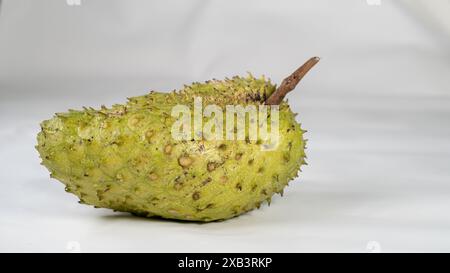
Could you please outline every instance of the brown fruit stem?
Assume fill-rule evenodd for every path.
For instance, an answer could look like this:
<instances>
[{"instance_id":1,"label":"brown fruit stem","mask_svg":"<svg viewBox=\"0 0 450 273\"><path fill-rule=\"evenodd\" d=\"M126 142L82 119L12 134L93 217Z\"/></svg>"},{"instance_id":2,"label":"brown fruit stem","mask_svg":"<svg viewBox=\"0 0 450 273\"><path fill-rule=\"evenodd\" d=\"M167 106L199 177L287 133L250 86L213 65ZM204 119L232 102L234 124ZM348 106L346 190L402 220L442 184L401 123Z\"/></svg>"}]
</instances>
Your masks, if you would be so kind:
<instances>
[{"instance_id":1,"label":"brown fruit stem","mask_svg":"<svg viewBox=\"0 0 450 273\"><path fill-rule=\"evenodd\" d=\"M289 92L293 90L300 81L308 72L313 66L319 62L320 58L318 57L312 57L300 67L296 70L289 76L283 80L281 84L276 90L265 102L265 104L270 105L277 105L281 103L284 98Z\"/></svg>"}]
</instances>

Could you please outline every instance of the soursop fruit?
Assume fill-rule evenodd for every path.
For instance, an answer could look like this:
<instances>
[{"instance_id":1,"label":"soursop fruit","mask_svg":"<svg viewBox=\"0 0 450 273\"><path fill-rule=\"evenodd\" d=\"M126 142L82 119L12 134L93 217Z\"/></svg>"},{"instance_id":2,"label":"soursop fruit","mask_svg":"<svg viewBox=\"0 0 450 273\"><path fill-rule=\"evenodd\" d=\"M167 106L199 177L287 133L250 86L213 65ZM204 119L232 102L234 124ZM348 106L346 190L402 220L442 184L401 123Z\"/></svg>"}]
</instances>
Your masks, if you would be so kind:
<instances>
[{"instance_id":1,"label":"soursop fruit","mask_svg":"<svg viewBox=\"0 0 450 273\"><path fill-rule=\"evenodd\" d=\"M311 59L284 80L278 88L268 80L251 76L195 83L170 93L151 92L147 95L129 98L126 104L98 109L69 110L41 123L41 131L37 137L38 143L36 147L42 159L42 163L51 172L50 176L64 183L67 191L79 197L80 203L127 212L146 217L157 216L165 218L194 221L210 221L227 219L257 208L265 201L269 202L275 193L282 194L285 186L296 176L305 160L305 146L304 131L295 120L295 115L283 98L320 59L316 57ZM175 105L193 106L195 97L201 97L203 105L214 104L224 108L228 105L279 105L279 141L275 149L263 150L261 140L249 139L247 122L245 140L207 140L193 132L188 139L174 140L171 130L176 119L171 113Z\"/></svg>"}]
</instances>

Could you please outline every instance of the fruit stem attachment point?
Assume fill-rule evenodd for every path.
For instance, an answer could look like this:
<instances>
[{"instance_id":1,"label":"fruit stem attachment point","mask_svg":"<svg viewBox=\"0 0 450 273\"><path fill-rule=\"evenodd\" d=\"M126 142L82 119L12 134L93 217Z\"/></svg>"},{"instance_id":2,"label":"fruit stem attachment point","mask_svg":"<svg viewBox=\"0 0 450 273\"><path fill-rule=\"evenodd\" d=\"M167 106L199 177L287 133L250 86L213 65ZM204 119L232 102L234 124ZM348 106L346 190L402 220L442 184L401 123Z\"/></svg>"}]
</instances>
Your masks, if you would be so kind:
<instances>
[{"instance_id":1,"label":"fruit stem attachment point","mask_svg":"<svg viewBox=\"0 0 450 273\"><path fill-rule=\"evenodd\" d=\"M276 90L265 102L265 104L270 105L277 105L281 103L284 98L289 92L293 90L300 81L308 72L313 66L319 62L320 58L318 57L312 57L300 67L296 70L289 76L283 80L281 84Z\"/></svg>"}]
</instances>

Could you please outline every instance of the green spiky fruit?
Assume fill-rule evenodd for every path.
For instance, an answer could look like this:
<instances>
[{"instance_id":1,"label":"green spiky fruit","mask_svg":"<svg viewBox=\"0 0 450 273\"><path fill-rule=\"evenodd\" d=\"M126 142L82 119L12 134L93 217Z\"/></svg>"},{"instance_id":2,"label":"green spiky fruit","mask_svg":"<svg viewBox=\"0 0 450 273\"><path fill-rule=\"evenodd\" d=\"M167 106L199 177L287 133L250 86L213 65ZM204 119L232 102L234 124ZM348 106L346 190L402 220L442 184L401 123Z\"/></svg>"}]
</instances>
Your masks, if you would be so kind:
<instances>
[{"instance_id":1,"label":"green spiky fruit","mask_svg":"<svg viewBox=\"0 0 450 273\"><path fill-rule=\"evenodd\" d=\"M97 110L91 108L80 111L71 110L66 113L57 114L52 119L42 122L37 147L43 162L54 177L66 185L66 191L77 195L82 203L127 212L143 216L159 216L165 218L196 221L211 221L231 218L260 206L263 201L269 201L274 193L283 193L283 188L295 177L305 160L303 131L295 120L295 116L286 102L279 103L279 124L280 140L276 150L262 151L259 141L221 140L206 141L202 139L176 141L171 136L171 128L176 119L171 114L172 107L179 104L192 105L194 96L201 96L204 104L213 103L220 106L237 104L260 105L275 92L276 87L267 80L248 76L219 81L215 80L186 86L181 90L170 93L153 92L143 96L130 98L127 103Z\"/></svg>"}]
</instances>

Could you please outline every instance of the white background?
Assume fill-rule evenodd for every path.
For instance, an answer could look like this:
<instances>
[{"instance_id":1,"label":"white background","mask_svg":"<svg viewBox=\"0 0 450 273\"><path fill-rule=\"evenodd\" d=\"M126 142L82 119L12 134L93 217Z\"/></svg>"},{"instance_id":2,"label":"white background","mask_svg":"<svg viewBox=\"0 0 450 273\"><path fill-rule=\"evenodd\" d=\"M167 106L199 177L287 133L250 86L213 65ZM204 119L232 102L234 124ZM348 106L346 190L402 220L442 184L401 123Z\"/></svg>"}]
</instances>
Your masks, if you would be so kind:
<instances>
[{"instance_id":1,"label":"white background","mask_svg":"<svg viewBox=\"0 0 450 273\"><path fill-rule=\"evenodd\" d=\"M371 5L362 0L260 1L177 1L81 0L81 6L70 6L63 0L5 0L1 6L0 17L0 251L39 252L98 251L171 252L283 252L450 251L450 6L449 1L381 1L381 5ZM141 218L78 204L76 197L66 193L62 184L50 178L34 148L39 122L67 109L124 102L126 97L144 94L151 90L171 91L187 83L251 72L255 75L265 74L278 83L304 61L315 54L322 57L321 61L288 98L292 108L301 114L297 117L308 131L308 166L286 190L283 198L275 197L271 205L224 222L201 224Z\"/></svg>"}]
</instances>

